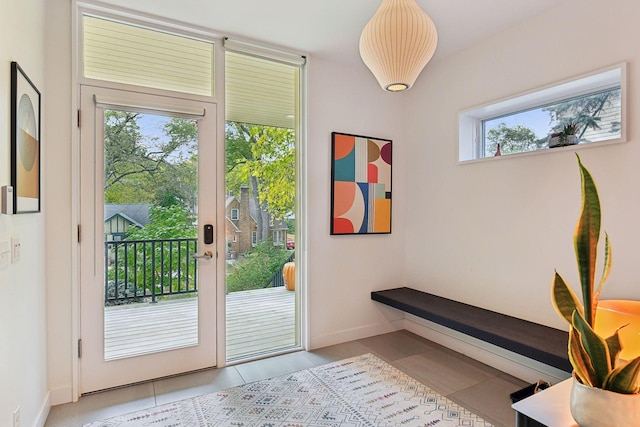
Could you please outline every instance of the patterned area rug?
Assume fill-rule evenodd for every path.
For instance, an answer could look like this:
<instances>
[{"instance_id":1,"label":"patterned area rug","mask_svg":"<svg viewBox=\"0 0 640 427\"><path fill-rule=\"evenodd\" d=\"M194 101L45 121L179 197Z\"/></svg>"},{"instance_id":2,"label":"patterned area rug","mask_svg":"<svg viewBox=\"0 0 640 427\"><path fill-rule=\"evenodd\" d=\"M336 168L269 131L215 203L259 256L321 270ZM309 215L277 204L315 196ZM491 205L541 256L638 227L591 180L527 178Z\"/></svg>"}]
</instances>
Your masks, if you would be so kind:
<instances>
[{"instance_id":1,"label":"patterned area rug","mask_svg":"<svg viewBox=\"0 0 640 427\"><path fill-rule=\"evenodd\" d=\"M207 426L264 427L378 427L385 426L456 427L461 426L486 427L490 424L371 354L359 356L287 375L232 388L85 425L85 427L194 427Z\"/></svg>"}]
</instances>

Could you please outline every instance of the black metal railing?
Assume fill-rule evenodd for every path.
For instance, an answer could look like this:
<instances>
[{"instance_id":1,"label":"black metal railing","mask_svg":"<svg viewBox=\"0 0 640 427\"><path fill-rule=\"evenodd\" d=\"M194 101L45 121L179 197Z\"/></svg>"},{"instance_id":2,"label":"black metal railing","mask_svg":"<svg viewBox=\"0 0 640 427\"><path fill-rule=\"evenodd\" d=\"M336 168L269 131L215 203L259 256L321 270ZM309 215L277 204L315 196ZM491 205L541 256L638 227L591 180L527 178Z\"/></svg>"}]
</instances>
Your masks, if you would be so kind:
<instances>
[{"instance_id":1,"label":"black metal railing","mask_svg":"<svg viewBox=\"0 0 640 427\"><path fill-rule=\"evenodd\" d=\"M181 294L197 293L197 260L190 256L197 252L198 244L196 237L188 239L136 240L111 241L105 242L104 260L105 264L105 305L114 305L145 301L156 302L158 297ZM285 286L283 275L284 264L296 260L294 251L265 284L263 288Z\"/></svg>"},{"instance_id":2,"label":"black metal railing","mask_svg":"<svg viewBox=\"0 0 640 427\"><path fill-rule=\"evenodd\" d=\"M283 271L285 263L291 262L295 260L295 250L292 253L282 266L276 271L268 282L262 288L275 287L280 287L285 286L285 282L283 276Z\"/></svg>"},{"instance_id":3,"label":"black metal railing","mask_svg":"<svg viewBox=\"0 0 640 427\"><path fill-rule=\"evenodd\" d=\"M196 237L187 239L137 240L109 241L105 243L105 304L110 305L149 300L155 303L158 297L169 295L197 293L197 260L190 255L197 252L198 245Z\"/></svg>"}]
</instances>

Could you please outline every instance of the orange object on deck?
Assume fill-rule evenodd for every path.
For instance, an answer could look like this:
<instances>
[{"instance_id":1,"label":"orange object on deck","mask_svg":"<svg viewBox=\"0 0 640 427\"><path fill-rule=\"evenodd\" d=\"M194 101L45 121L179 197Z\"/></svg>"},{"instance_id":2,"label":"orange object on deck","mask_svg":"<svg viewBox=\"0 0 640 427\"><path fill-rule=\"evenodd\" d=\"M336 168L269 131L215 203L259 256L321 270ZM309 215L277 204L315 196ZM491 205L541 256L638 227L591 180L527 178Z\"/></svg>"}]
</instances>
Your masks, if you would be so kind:
<instances>
[{"instance_id":1,"label":"orange object on deck","mask_svg":"<svg viewBox=\"0 0 640 427\"><path fill-rule=\"evenodd\" d=\"M283 276L285 283L285 288L290 291L295 290L295 262L289 262L284 264L283 271Z\"/></svg>"}]
</instances>

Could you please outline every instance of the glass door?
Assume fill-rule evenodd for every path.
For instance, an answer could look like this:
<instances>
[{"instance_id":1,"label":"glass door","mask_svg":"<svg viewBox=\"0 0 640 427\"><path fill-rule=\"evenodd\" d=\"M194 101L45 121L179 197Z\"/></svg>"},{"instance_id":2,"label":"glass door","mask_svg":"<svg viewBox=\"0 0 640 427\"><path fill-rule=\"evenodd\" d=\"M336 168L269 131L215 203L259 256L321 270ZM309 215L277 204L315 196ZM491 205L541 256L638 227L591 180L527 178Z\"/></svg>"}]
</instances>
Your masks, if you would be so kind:
<instances>
[{"instance_id":1,"label":"glass door","mask_svg":"<svg viewBox=\"0 0 640 427\"><path fill-rule=\"evenodd\" d=\"M81 394L216 365L216 225L215 184L216 108L214 104L87 86L81 87L81 337Z\"/></svg>"},{"instance_id":2,"label":"glass door","mask_svg":"<svg viewBox=\"0 0 640 427\"><path fill-rule=\"evenodd\" d=\"M300 348L300 318L301 282L296 283L296 277L300 277L300 263L297 259L296 236L301 235L298 229L296 185L299 132L299 102L300 66L228 50L225 54L225 109L226 201L225 205L226 223L226 359L230 362L263 357Z\"/></svg>"}]
</instances>

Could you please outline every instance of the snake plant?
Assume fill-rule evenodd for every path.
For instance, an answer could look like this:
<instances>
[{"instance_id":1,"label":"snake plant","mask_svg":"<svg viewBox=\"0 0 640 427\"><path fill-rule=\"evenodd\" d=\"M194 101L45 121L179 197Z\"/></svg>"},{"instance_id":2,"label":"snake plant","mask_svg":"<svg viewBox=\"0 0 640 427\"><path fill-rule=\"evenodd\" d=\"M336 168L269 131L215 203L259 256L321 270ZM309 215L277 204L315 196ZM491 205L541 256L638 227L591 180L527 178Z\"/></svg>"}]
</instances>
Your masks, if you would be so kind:
<instances>
[{"instance_id":1,"label":"snake plant","mask_svg":"<svg viewBox=\"0 0 640 427\"><path fill-rule=\"evenodd\" d=\"M594 330L596 312L602 288L609 275L611 267L611 250L608 236L605 232L604 259L604 266L601 279L595 288L595 269L601 221L601 209L596 185L591 175L576 154L581 175L582 195L582 205L580 217L574 233L574 243L582 294L582 304L563 278L556 271L552 287L552 298L555 309L570 325L568 348L569 359L578 380L588 386L626 394L635 394L640 392L640 357L627 361L619 360L621 344L617 330L611 337L601 337Z\"/></svg>"}]
</instances>

